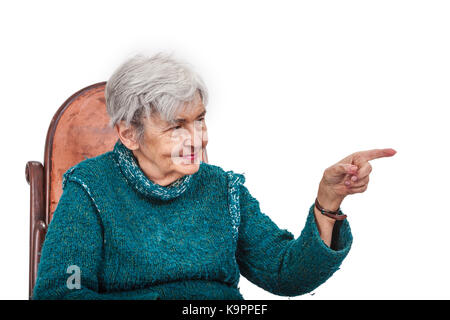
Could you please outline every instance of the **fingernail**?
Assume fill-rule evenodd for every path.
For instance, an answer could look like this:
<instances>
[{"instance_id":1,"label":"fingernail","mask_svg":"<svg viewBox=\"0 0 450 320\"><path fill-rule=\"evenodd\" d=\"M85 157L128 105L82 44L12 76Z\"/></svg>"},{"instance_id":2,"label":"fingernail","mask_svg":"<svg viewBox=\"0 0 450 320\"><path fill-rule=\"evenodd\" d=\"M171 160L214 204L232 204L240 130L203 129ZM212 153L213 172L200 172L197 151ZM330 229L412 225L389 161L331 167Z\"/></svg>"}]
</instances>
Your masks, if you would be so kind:
<instances>
[{"instance_id":1,"label":"fingernail","mask_svg":"<svg viewBox=\"0 0 450 320\"><path fill-rule=\"evenodd\" d=\"M352 166L351 168L352 170L356 170L359 168L356 166Z\"/></svg>"},{"instance_id":2,"label":"fingernail","mask_svg":"<svg viewBox=\"0 0 450 320\"><path fill-rule=\"evenodd\" d=\"M350 184L350 182L349 181L345 181L345 185L349 186Z\"/></svg>"},{"instance_id":3,"label":"fingernail","mask_svg":"<svg viewBox=\"0 0 450 320\"><path fill-rule=\"evenodd\" d=\"M351 180L354 181L358 180L357 179L357 177L356 176L352 176Z\"/></svg>"}]
</instances>

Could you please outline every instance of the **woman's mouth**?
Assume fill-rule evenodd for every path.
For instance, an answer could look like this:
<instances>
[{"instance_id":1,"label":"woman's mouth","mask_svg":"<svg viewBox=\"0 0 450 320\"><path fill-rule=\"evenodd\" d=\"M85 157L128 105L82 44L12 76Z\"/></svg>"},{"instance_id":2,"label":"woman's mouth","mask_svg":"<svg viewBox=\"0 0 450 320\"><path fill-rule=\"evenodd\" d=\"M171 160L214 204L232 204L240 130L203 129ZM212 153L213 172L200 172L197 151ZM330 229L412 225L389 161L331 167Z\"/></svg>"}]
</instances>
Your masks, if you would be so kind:
<instances>
[{"instance_id":1,"label":"woman's mouth","mask_svg":"<svg viewBox=\"0 0 450 320\"><path fill-rule=\"evenodd\" d=\"M187 154L182 156L182 158L186 160L191 161L195 160L195 157L196 159L198 153L190 153L192 154Z\"/></svg>"}]
</instances>

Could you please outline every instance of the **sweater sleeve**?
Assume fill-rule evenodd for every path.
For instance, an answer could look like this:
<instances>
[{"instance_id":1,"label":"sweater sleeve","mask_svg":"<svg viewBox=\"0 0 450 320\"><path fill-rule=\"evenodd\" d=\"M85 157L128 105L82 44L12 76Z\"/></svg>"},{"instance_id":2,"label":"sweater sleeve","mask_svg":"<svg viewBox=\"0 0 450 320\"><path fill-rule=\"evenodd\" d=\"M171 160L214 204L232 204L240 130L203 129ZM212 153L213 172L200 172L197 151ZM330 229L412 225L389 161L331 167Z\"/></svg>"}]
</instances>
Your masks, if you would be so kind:
<instances>
[{"instance_id":1,"label":"sweater sleeve","mask_svg":"<svg viewBox=\"0 0 450 320\"><path fill-rule=\"evenodd\" d=\"M241 184L240 195L240 218L239 235L236 255L241 274L256 285L274 294L282 296L296 296L310 292L326 281L337 270L349 251L353 240L348 220L337 221L333 233L333 241L330 249L320 237L315 220L314 211L314 203L310 208L307 216L306 223L299 237L295 239L292 233L284 229L280 229L269 217L260 211L259 201L253 198L245 186Z\"/></svg>"},{"instance_id":2,"label":"sweater sleeve","mask_svg":"<svg viewBox=\"0 0 450 320\"><path fill-rule=\"evenodd\" d=\"M134 299L153 300L158 298L158 294L150 289L144 289L133 291L127 291L107 293L99 293L99 285L98 276L102 260L103 246L103 233L102 224L96 208L93 202L82 185L70 180L65 184L63 192L48 229L42 250L35 287L32 296L33 300L49 299L111 300ZM78 284L69 279L74 273L74 266L78 268L80 277L79 286L73 288L73 284Z\"/></svg>"}]
</instances>

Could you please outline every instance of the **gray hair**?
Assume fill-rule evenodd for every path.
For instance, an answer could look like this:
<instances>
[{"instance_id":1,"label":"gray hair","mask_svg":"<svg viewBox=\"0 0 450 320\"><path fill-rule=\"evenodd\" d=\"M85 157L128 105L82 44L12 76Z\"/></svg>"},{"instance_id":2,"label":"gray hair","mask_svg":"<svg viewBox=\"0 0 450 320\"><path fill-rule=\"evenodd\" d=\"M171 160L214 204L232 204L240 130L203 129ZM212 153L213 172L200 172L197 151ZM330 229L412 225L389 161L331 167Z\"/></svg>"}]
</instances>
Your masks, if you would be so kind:
<instances>
[{"instance_id":1,"label":"gray hair","mask_svg":"<svg viewBox=\"0 0 450 320\"><path fill-rule=\"evenodd\" d=\"M113 127L123 119L128 127L133 126L136 131L138 140L141 141L144 133L144 126L143 121L144 117L150 117L153 112L158 113L165 121L172 121L184 103L193 101L198 90L205 108L208 102L208 91L203 81L197 73L193 71L187 63L173 59L171 54L159 52L151 57L147 57L139 54L124 62L112 75L106 84L105 95L107 111L110 117L109 127Z\"/></svg>"}]
</instances>

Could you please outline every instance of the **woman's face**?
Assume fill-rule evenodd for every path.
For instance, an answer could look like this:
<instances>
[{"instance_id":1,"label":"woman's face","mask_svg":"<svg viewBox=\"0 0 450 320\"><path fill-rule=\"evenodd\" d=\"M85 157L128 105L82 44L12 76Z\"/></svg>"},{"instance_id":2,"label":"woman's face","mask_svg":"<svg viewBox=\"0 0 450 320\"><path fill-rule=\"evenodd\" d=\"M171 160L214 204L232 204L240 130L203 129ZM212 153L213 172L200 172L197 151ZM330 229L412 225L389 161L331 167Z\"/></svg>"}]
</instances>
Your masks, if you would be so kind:
<instances>
[{"instance_id":1,"label":"woman's face","mask_svg":"<svg viewBox=\"0 0 450 320\"><path fill-rule=\"evenodd\" d=\"M198 91L193 102L183 104L185 105L176 116L174 122L168 122L164 120L157 114L153 114L149 119L145 119L144 125L145 129L143 140L133 152L137 159L141 168L148 178L154 182L164 186L169 184L182 176L193 174L198 171L200 163L202 159L202 148L206 147L207 141L207 129L205 123L205 118L206 110L199 95Z\"/></svg>"}]
</instances>

